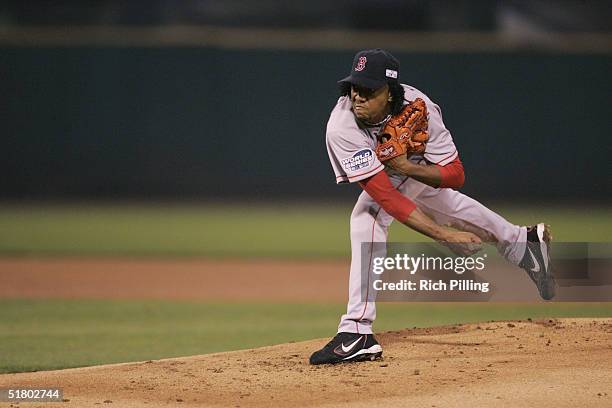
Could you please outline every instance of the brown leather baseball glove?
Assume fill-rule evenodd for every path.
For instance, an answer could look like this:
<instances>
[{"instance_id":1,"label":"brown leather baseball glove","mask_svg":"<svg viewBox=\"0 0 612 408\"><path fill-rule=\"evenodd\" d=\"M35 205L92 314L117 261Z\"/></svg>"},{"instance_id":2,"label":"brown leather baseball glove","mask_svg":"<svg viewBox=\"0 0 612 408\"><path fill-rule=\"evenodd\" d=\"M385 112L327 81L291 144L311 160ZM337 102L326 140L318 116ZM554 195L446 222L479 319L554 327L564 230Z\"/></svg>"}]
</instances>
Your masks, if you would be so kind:
<instances>
[{"instance_id":1,"label":"brown leather baseball glove","mask_svg":"<svg viewBox=\"0 0 612 408\"><path fill-rule=\"evenodd\" d=\"M375 151L381 163L405 153L409 156L413 154L420 154L424 153L428 139L428 117L426 104L421 98L418 98L404 106L401 112L390 118L378 136L379 145L376 147Z\"/></svg>"}]
</instances>

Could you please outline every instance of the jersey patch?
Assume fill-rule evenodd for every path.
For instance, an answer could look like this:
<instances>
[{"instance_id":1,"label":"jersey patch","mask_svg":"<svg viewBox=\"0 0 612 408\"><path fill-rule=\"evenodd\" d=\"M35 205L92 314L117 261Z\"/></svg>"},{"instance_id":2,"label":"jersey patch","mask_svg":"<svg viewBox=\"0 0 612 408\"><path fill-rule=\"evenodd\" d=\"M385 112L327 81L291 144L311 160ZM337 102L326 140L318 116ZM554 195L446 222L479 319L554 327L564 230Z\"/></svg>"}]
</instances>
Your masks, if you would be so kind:
<instances>
[{"instance_id":1,"label":"jersey patch","mask_svg":"<svg viewBox=\"0 0 612 408\"><path fill-rule=\"evenodd\" d=\"M340 162L346 170L351 171L355 171L364 168L368 167L372 164L374 159L372 150L368 149L363 150L359 151L349 158L344 159Z\"/></svg>"}]
</instances>

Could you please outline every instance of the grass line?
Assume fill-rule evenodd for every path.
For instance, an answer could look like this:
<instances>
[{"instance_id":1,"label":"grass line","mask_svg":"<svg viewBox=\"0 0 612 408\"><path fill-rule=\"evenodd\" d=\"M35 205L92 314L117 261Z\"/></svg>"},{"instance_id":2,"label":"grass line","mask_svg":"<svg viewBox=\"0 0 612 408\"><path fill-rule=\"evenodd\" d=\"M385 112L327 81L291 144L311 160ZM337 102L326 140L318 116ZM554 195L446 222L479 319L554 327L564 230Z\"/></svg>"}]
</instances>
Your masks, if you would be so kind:
<instances>
[{"instance_id":1,"label":"grass line","mask_svg":"<svg viewBox=\"0 0 612 408\"><path fill-rule=\"evenodd\" d=\"M344 257L349 253L349 220L351 209L350 205L276 206L198 205L153 206L126 205L72 206L0 206L0 255L93 255L110 256L123 255L158 256L262 257L299 257L303 258ZM551 224L556 241L582 242L607 242L612 225L612 209L600 208L580 209L566 208L507 207L498 211L516 224L529 224L544 220ZM390 228L389 241L414 242L423 241L425 237L395 222Z\"/></svg>"}]
</instances>

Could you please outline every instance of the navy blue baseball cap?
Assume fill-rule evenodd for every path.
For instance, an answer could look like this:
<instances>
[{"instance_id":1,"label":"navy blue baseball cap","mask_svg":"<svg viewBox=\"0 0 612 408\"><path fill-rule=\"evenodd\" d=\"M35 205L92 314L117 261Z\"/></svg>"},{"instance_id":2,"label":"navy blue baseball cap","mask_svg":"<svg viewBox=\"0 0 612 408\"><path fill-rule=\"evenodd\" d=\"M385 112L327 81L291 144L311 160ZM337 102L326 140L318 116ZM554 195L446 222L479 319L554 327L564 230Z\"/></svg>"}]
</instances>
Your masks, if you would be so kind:
<instances>
[{"instance_id":1,"label":"navy blue baseball cap","mask_svg":"<svg viewBox=\"0 0 612 408\"><path fill-rule=\"evenodd\" d=\"M382 49L372 49L358 52L354 57L350 75L337 83L348 83L372 89L378 89L389 83L394 82L399 83L399 61L392 55L388 52Z\"/></svg>"}]
</instances>

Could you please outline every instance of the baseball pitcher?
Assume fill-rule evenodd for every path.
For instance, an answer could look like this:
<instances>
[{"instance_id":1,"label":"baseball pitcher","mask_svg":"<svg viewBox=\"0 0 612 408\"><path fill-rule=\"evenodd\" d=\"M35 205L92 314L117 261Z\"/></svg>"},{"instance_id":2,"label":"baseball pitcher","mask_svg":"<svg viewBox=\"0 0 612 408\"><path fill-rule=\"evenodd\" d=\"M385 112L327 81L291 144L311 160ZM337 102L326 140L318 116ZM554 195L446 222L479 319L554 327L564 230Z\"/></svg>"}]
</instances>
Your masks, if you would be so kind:
<instances>
[{"instance_id":1,"label":"baseball pitcher","mask_svg":"<svg viewBox=\"0 0 612 408\"><path fill-rule=\"evenodd\" d=\"M361 51L355 55L350 75L339 82L341 95L331 113L326 130L327 149L337 183L358 183L363 190L351 214L350 231L352 254L347 312L341 317L337 335L324 347L310 356L311 365L376 359L382 355L382 348L372 333L372 325L376 317L375 303L362 298L362 243L386 242L388 228L393 219L439 242L447 243L463 255L470 255L480 250L482 241L495 243L499 252L507 261L524 269L537 287L542 298L551 299L555 292L555 282L550 269L549 243L551 238L548 226L542 223L526 227L512 224L477 201L457 191L464 184L464 170L450 132L443 123L440 107L421 91L399 82L399 62L387 50L376 49ZM372 244L364 259L382 256Z\"/></svg>"}]
</instances>

